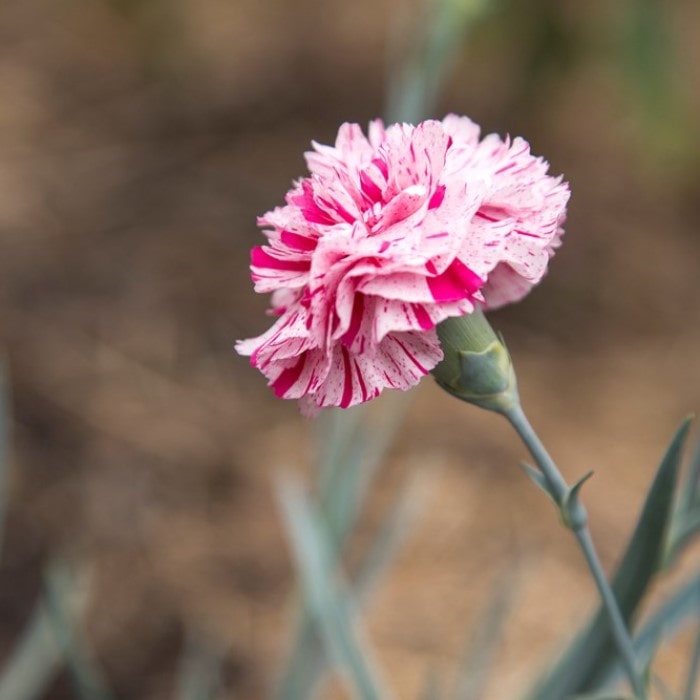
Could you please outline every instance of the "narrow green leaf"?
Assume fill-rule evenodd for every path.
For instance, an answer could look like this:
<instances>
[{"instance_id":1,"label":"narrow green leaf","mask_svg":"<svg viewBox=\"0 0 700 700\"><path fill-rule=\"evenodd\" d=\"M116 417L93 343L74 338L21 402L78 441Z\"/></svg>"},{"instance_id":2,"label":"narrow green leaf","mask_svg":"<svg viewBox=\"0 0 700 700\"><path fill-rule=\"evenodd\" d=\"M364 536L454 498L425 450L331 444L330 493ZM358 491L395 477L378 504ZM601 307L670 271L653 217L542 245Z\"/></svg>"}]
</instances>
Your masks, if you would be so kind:
<instances>
[{"instance_id":1,"label":"narrow green leaf","mask_svg":"<svg viewBox=\"0 0 700 700\"><path fill-rule=\"evenodd\" d=\"M685 628L700 619L700 572L680 587L643 622L633 640L636 655L640 663L650 667L655 652L663 640L670 641ZM607 669L601 684L607 686L614 682L621 674L620 664L612 664Z\"/></svg>"},{"instance_id":2,"label":"narrow green leaf","mask_svg":"<svg viewBox=\"0 0 700 700\"><path fill-rule=\"evenodd\" d=\"M587 514L580 501L579 495L582 487L593 475L594 471L589 471L574 484L568 491L565 496L561 505L561 514L564 524L569 528L573 530L586 526Z\"/></svg>"},{"instance_id":3,"label":"narrow green leaf","mask_svg":"<svg viewBox=\"0 0 700 700\"><path fill-rule=\"evenodd\" d=\"M493 3L486 0L435 0L425 4L424 11L418 14L406 12L398 15L390 47L390 77L387 88L387 104L385 115L389 122L404 122L416 123L434 114L440 92L455 56L470 34L493 9Z\"/></svg>"},{"instance_id":4,"label":"narrow green leaf","mask_svg":"<svg viewBox=\"0 0 700 700\"><path fill-rule=\"evenodd\" d=\"M176 698L179 700L215 700L219 697L222 690L222 654L203 638L193 633L188 633L185 646L179 666Z\"/></svg>"},{"instance_id":5,"label":"narrow green leaf","mask_svg":"<svg viewBox=\"0 0 700 700\"><path fill-rule=\"evenodd\" d=\"M629 81L636 89L642 105L653 119L663 117L672 103L672 73L673 57L669 15L667 6L664 0L628 0L626 48Z\"/></svg>"},{"instance_id":6,"label":"narrow green leaf","mask_svg":"<svg viewBox=\"0 0 700 700\"><path fill-rule=\"evenodd\" d=\"M700 530L700 504L694 504L686 510L682 510L678 505L674 511L672 523L669 533L663 559L663 569L669 569L684 549L690 544L694 537Z\"/></svg>"},{"instance_id":7,"label":"narrow green leaf","mask_svg":"<svg viewBox=\"0 0 700 700\"><path fill-rule=\"evenodd\" d=\"M669 525L682 450L692 419L687 418L676 433L663 459L647 497L634 532L612 582L613 589L625 620L629 623L660 566L667 529ZM610 665L616 662L617 656L608 620L603 611L599 610L585 629L574 641L555 668L540 685L533 696L539 700L557 700L578 693L590 692L599 687Z\"/></svg>"},{"instance_id":8,"label":"narrow green leaf","mask_svg":"<svg viewBox=\"0 0 700 700\"><path fill-rule=\"evenodd\" d=\"M533 483L536 486L545 493L552 502L558 507L556 496L552 491L547 480L540 470L533 466L523 461L520 465L526 475Z\"/></svg>"},{"instance_id":9,"label":"narrow green leaf","mask_svg":"<svg viewBox=\"0 0 700 700\"><path fill-rule=\"evenodd\" d=\"M63 655L53 633L51 616L43 599L36 607L18 642L8 658L4 660L0 676L0 700L38 700L57 673L61 666Z\"/></svg>"},{"instance_id":10,"label":"narrow green leaf","mask_svg":"<svg viewBox=\"0 0 700 700\"><path fill-rule=\"evenodd\" d=\"M683 700L694 700L697 696L696 692L700 689L698 686L700 682L700 625L698 625L693 647L690 657L689 666L684 691Z\"/></svg>"},{"instance_id":11,"label":"narrow green leaf","mask_svg":"<svg viewBox=\"0 0 700 700\"><path fill-rule=\"evenodd\" d=\"M511 571L499 579L489 602L484 611L476 621L458 674L454 696L454 700L476 700L481 697L490 671L493 666L499 644L502 640L503 633L518 585L518 576Z\"/></svg>"},{"instance_id":12,"label":"narrow green leaf","mask_svg":"<svg viewBox=\"0 0 700 700\"><path fill-rule=\"evenodd\" d=\"M440 700L443 696L437 672L434 668L430 668L426 676L423 687L418 698L421 700Z\"/></svg>"},{"instance_id":13,"label":"narrow green leaf","mask_svg":"<svg viewBox=\"0 0 700 700\"><path fill-rule=\"evenodd\" d=\"M60 562L54 562L49 569L45 593L37 604L31 617L14 649L4 662L0 674L0 700L39 700L67 658L67 646L64 642L67 636L73 636L73 631L82 615L87 601L81 590L79 578L69 572L66 566ZM60 598L61 620L57 622L57 598Z\"/></svg>"},{"instance_id":14,"label":"narrow green leaf","mask_svg":"<svg viewBox=\"0 0 700 700\"><path fill-rule=\"evenodd\" d=\"M279 495L307 604L323 640L327 654L362 700L378 700L384 696L375 665L371 657L368 643L361 635L355 615L355 605L340 575L337 558L323 520L309 501L296 481L286 479L279 482Z\"/></svg>"},{"instance_id":15,"label":"narrow green leaf","mask_svg":"<svg viewBox=\"0 0 700 700\"><path fill-rule=\"evenodd\" d=\"M408 402L403 395L389 395L381 398L381 412L377 411L378 406L361 405L347 411L337 410L332 415L333 430L327 434L329 442L333 443L319 472L319 503L336 550L340 550L349 537L356 523L367 493L376 472L392 443L397 431L403 420Z\"/></svg>"},{"instance_id":16,"label":"narrow green leaf","mask_svg":"<svg viewBox=\"0 0 700 700\"><path fill-rule=\"evenodd\" d=\"M9 375L4 355L0 354L0 548L2 545L8 497L8 476L10 465L10 450L11 418Z\"/></svg>"},{"instance_id":17,"label":"narrow green leaf","mask_svg":"<svg viewBox=\"0 0 700 700\"><path fill-rule=\"evenodd\" d=\"M379 527L352 580L355 600L358 608L365 603L383 574L389 567L425 494L425 480L420 473L415 473L401 490L394 504ZM301 608L300 612L301 618L297 624L295 639L290 657L277 684L274 697L280 700L307 700L329 665L328 657L308 609Z\"/></svg>"},{"instance_id":18,"label":"narrow green leaf","mask_svg":"<svg viewBox=\"0 0 700 700\"><path fill-rule=\"evenodd\" d=\"M324 417L319 437L321 457L318 472L320 507L334 555L338 558L356 523L374 476L403 420L408 402L402 394L383 396L379 415L375 409L379 407L358 406L348 411L337 410ZM318 633L306 607L301 604L289 655L276 686L274 697L278 700L306 700L327 669L329 662ZM404 517L395 511L381 529L377 540L361 565L355 584L363 597L389 563L390 548L398 546L398 530L392 530L391 521ZM403 494L399 502L405 505Z\"/></svg>"},{"instance_id":19,"label":"narrow green leaf","mask_svg":"<svg viewBox=\"0 0 700 700\"><path fill-rule=\"evenodd\" d=\"M657 690L660 695L662 700L679 700L671 690L662 678L655 674L652 674L652 682L654 686Z\"/></svg>"},{"instance_id":20,"label":"narrow green leaf","mask_svg":"<svg viewBox=\"0 0 700 700\"><path fill-rule=\"evenodd\" d=\"M75 693L80 700L111 700L112 695L86 643L81 637L76 618L73 599L79 592L81 583L66 564L57 560L48 567L45 578L47 607L50 614L54 635L62 650L65 661L72 680Z\"/></svg>"},{"instance_id":21,"label":"narrow green leaf","mask_svg":"<svg viewBox=\"0 0 700 700\"><path fill-rule=\"evenodd\" d=\"M700 507L700 439L697 440L689 468L687 480L682 489L679 504L683 510L687 510L694 506Z\"/></svg>"},{"instance_id":22,"label":"narrow green leaf","mask_svg":"<svg viewBox=\"0 0 700 700\"><path fill-rule=\"evenodd\" d=\"M356 599L361 603L365 602L380 580L384 572L388 569L401 546L411 524L416 518L428 491L425 474L421 472L414 472L400 490L399 494L373 536L371 542L363 556L353 581Z\"/></svg>"},{"instance_id":23,"label":"narrow green leaf","mask_svg":"<svg viewBox=\"0 0 700 700\"><path fill-rule=\"evenodd\" d=\"M295 626L295 632L291 650L277 681L273 695L274 700L305 700L313 695L313 691L323 675L331 665L331 661L328 657L312 616L302 601L298 606L299 619Z\"/></svg>"},{"instance_id":24,"label":"narrow green leaf","mask_svg":"<svg viewBox=\"0 0 700 700\"><path fill-rule=\"evenodd\" d=\"M640 664L645 665L650 675L653 658L662 641L670 642L684 629L700 619L700 571L671 595L643 622L633 640L635 652ZM622 671L619 663L613 663L608 666L601 681L601 686L609 686L621 677Z\"/></svg>"},{"instance_id":25,"label":"narrow green leaf","mask_svg":"<svg viewBox=\"0 0 700 700\"><path fill-rule=\"evenodd\" d=\"M636 700L628 696L615 695L605 694L584 694L582 695L576 695L569 698L566 700Z\"/></svg>"},{"instance_id":26,"label":"narrow green leaf","mask_svg":"<svg viewBox=\"0 0 700 700\"><path fill-rule=\"evenodd\" d=\"M690 464L687 478L680 490L673 516L672 525L669 533L664 561L664 568L670 568L679 555L700 531L700 440L698 440Z\"/></svg>"}]
</instances>

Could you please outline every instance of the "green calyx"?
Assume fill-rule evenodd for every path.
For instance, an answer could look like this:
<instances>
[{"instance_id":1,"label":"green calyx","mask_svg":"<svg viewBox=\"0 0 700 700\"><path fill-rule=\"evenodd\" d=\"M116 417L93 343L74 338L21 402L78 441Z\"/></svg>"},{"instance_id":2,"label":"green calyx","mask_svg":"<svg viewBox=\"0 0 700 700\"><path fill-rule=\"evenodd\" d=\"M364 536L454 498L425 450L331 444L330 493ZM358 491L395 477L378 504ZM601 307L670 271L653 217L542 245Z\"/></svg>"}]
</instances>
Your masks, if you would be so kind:
<instances>
[{"instance_id":1,"label":"green calyx","mask_svg":"<svg viewBox=\"0 0 700 700\"><path fill-rule=\"evenodd\" d=\"M502 340L493 330L480 310L461 317L447 319L437 326L438 335L445 358L431 371L439 385L449 393L459 399L502 414L518 403L517 383L510 356Z\"/></svg>"}]
</instances>

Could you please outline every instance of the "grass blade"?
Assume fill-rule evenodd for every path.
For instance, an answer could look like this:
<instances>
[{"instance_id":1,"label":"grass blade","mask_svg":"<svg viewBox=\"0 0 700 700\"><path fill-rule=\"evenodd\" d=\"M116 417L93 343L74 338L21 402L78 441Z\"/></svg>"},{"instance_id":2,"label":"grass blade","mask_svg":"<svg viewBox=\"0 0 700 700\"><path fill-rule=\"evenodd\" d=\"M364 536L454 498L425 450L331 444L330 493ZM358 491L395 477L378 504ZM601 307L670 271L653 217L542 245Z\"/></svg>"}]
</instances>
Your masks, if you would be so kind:
<instances>
[{"instance_id":1,"label":"grass blade","mask_svg":"<svg viewBox=\"0 0 700 700\"><path fill-rule=\"evenodd\" d=\"M353 578L355 597L362 604L376 587L384 572L388 569L405 538L411 524L415 519L423 504L428 490L424 473L414 472L400 491L392 506L375 532L370 545L362 558L356 574Z\"/></svg>"},{"instance_id":2,"label":"grass blade","mask_svg":"<svg viewBox=\"0 0 700 700\"><path fill-rule=\"evenodd\" d=\"M373 407L359 406L347 411L329 411L321 417L320 456L318 468L319 498L329 540L333 548L334 556L338 558L356 523L368 490L378 466L382 461L403 419L408 402L403 395L382 397L381 414L377 417L371 412ZM290 653L274 692L275 700L307 700L329 664L322 642L306 607L301 606ZM380 573L377 568L372 574L375 582ZM366 580L365 589L371 583ZM359 576L369 576L368 572Z\"/></svg>"},{"instance_id":3,"label":"grass blade","mask_svg":"<svg viewBox=\"0 0 700 700\"><path fill-rule=\"evenodd\" d=\"M419 18L405 16L397 23L387 91L387 105L385 112L388 122L416 122L434 115L438 98L452 61L465 38L487 12L491 11L492 3L482 0L434 0L425 6L424 11Z\"/></svg>"},{"instance_id":4,"label":"grass blade","mask_svg":"<svg viewBox=\"0 0 700 700\"><path fill-rule=\"evenodd\" d=\"M699 439L690 463L687 480L680 490L675 508L664 561L664 567L668 569L700 530L700 441Z\"/></svg>"},{"instance_id":5,"label":"grass blade","mask_svg":"<svg viewBox=\"0 0 700 700\"><path fill-rule=\"evenodd\" d=\"M698 697L696 693L700 679L700 624L696 634L693 648L690 659L689 668L684 691L683 700L692 700Z\"/></svg>"},{"instance_id":6,"label":"grass blade","mask_svg":"<svg viewBox=\"0 0 700 700\"><path fill-rule=\"evenodd\" d=\"M356 574L352 578L354 597L358 610L368 599L383 574L390 565L426 493L425 480L421 474L415 474L404 487L373 538L370 546L362 558ZM313 689L327 669L329 662L322 643L308 609L304 609L297 630L292 653L279 682L274 697L278 700L305 700L310 697Z\"/></svg>"},{"instance_id":7,"label":"grass blade","mask_svg":"<svg viewBox=\"0 0 700 700\"><path fill-rule=\"evenodd\" d=\"M45 593L37 604L30 620L26 626L19 641L4 664L0 676L0 700L36 700L41 697L66 660L66 646L63 638L71 635L85 608L86 598L81 594L78 580L63 564L56 562L50 567ZM61 622L57 624L57 598L60 598Z\"/></svg>"},{"instance_id":8,"label":"grass blade","mask_svg":"<svg viewBox=\"0 0 700 700\"><path fill-rule=\"evenodd\" d=\"M9 657L4 663L0 677L0 700L38 700L60 669L63 658L62 651L55 638L51 616L43 599L38 604L19 641Z\"/></svg>"},{"instance_id":9,"label":"grass blade","mask_svg":"<svg viewBox=\"0 0 700 700\"><path fill-rule=\"evenodd\" d=\"M519 578L511 573L500 578L485 610L477 621L468 644L463 663L459 671L456 688L454 695L455 700L475 700L481 696L493 664L508 616L512 606Z\"/></svg>"},{"instance_id":10,"label":"grass blade","mask_svg":"<svg viewBox=\"0 0 700 700\"><path fill-rule=\"evenodd\" d=\"M180 700L216 700L220 695L222 688L221 671L222 659L221 654L214 649L197 635L188 634L178 673L178 680L176 698Z\"/></svg>"},{"instance_id":11,"label":"grass blade","mask_svg":"<svg viewBox=\"0 0 700 700\"><path fill-rule=\"evenodd\" d=\"M642 665L649 665L654 654L662 639L670 640L688 625L700 618L700 571L682 586L672 595L643 623L634 639L634 646L637 657ZM608 686L617 680L621 673L620 665L610 664L601 683L602 686Z\"/></svg>"},{"instance_id":12,"label":"grass blade","mask_svg":"<svg viewBox=\"0 0 700 700\"><path fill-rule=\"evenodd\" d=\"M0 355L0 549L4 540L4 530L8 497L8 474L10 466L11 419L11 409L9 377L5 356Z\"/></svg>"},{"instance_id":13,"label":"grass blade","mask_svg":"<svg viewBox=\"0 0 700 700\"><path fill-rule=\"evenodd\" d=\"M298 482L287 479L279 483L279 496L303 587L306 603L323 640L326 651L334 663L362 700L379 700L385 696L374 663L370 657L369 646L358 630L355 612L355 602L351 598L339 574L336 557L322 519L305 496Z\"/></svg>"},{"instance_id":14,"label":"grass blade","mask_svg":"<svg viewBox=\"0 0 700 700\"><path fill-rule=\"evenodd\" d=\"M76 576L63 562L55 561L48 567L46 575L46 596L47 606L56 640L61 648L77 697L83 700L112 700L112 694L109 690L96 663L86 645L80 636L72 598L79 592L80 582Z\"/></svg>"}]
</instances>

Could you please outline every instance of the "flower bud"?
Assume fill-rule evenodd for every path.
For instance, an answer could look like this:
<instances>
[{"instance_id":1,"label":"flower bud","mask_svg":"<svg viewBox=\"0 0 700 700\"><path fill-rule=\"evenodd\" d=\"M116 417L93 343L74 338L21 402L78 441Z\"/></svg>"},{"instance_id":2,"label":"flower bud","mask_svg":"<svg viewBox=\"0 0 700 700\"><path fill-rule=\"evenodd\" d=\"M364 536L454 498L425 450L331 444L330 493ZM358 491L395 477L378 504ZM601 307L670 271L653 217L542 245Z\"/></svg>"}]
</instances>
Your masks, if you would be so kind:
<instances>
[{"instance_id":1,"label":"flower bud","mask_svg":"<svg viewBox=\"0 0 700 700\"><path fill-rule=\"evenodd\" d=\"M460 317L449 318L437 325L437 332L445 358L431 371L440 386L458 399L504 414L519 402L516 379L510 356L502 340L494 331L480 310Z\"/></svg>"}]
</instances>

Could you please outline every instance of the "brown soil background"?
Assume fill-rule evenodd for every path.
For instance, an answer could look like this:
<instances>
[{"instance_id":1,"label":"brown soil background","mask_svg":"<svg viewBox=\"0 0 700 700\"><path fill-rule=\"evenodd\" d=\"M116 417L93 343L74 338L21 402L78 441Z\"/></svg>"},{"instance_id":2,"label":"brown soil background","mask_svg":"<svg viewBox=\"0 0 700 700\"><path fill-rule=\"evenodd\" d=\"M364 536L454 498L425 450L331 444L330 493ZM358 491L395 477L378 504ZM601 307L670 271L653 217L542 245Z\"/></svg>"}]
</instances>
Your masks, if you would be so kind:
<instances>
[{"instance_id":1,"label":"brown soil background","mask_svg":"<svg viewBox=\"0 0 700 700\"><path fill-rule=\"evenodd\" d=\"M28 0L0 6L0 338L11 368L14 427L10 512L0 574L0 654L6 655L30 614L50 552L93 564L93 590L86 632L118 698L153 700L172 697L176 665L186 628L209 637L224 649L227 698L263 698L271 687L292 627L293 571L273 496L273 477L282 467L306 474L313 453L311 424L269 393L262 378L231 350L235 339L262 332L266 300L253 294L247 271L248 249L260 240L254 217L280 202L291 180L303 173L302 153L312 138L327 143L342 120L365 122L383 110L385 39L399 1L167 0L144 1ZM493 316L512 349L530 416L570 479L596 469L585 495L605 565L614 566L664 447L685 413L700 409L700 199L697 137L700 7L689 0L673 4L670 20L677 62L672 87L692 128L670 135L663 104L655 122L640 117L640 102L616 59L628 17L623 3L531 3L481 27L460 55L440 111L467 113L489 130L524 135L570 181L573 193L565 242L546 281L523 303ZM595 598L580 559L552 511L516 468L525 451L499 419L447 398L428 379L413 392L407 417L367 513L371 524L407 474L425 471L426 499L407 543L369 610L367 627L397 697L416 697L430 668L450 678L470 629L500 577L519 577L515 606L488 689L488 698L515 698L592 607ZM537 13L548 9L559 17L565 39L538 73L529 72ZM683 656L673 651L663 654L664 672L672 684L683 672ZM58 679L47 698L71 698L65 679ZM683 557L685 570L698 563L698 548Z\"/></svg>"}]
</instances>

